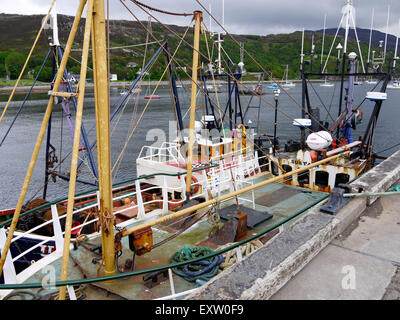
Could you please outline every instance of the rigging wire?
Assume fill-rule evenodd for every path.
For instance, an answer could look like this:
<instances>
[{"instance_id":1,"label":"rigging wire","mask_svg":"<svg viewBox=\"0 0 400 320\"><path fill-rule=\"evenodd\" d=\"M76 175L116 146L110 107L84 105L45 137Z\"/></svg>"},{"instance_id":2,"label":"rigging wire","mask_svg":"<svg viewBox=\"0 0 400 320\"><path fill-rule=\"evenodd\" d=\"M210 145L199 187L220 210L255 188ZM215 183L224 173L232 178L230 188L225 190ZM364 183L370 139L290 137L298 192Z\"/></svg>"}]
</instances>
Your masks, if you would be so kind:
<instances>
[{"instance_id":1,"label":"rigging wire","mask_svg":"<svg viewBox=\"0 0 400 320\"><path fill-rule=\"evenodd\" d=\"M139 43L141 44L137 44L121 46L109 47L109 50L117 50L129 48L134 47L139 47L147 45L145 44L147 43ZM70 50L73 51L78 52L84 50L80 48L75 48ZM149 45L157 43L156 41L152 42L150 42L146 44ZM92 50L91 47L90 50Z\"/></svg>"},{"instance_id":2,"label":"rigging wire","mask_svg":"<svg viewBox=\"0 0 400 320\"><path fill-rule=\"evenodd\" d=\"M24 73L32 54L35 48L44 28L51 13L51 12L56 0L53 0L47 14L44 19L42 23L41 27L37 35L31 48L27 58L23 66L19 76L15 84L11 94L9 98L5 107L4 108L2 113L0 117L0 125L8 108L13 98L20 81Z\"/></svg>"},{"instance_id":3,"label":"rigging wire","mask_svg":"<svg viewBox=\"0 0 400 320\"><path fill-rule=\"evenodd\" d=\"M325 119L325 123L326 121L327 123L328 117L330 114L331 109L333 104L333 99L334 99L337 87L336 83L335 85L334 83L334 88L331 99L330 104L328 110L328 112Z\"/></svg>"},{"instance_id":4,"label":"rigging wire","mask_svg":"<svg viewBox=\"0 0 400 320\"><path fill-rule=\"evenodd\" d=\"M324 108L327 112L327 117L329 116L333 122L335 121L330 113L319 95L312 84L310 80L308 80L308 82L311 87L318 98L320 102Z\"/></svg>"},{"instance_id":5,"label":"rigging wire","mask_svg":"<svg viewBox=\"0 0 400 320\"><path fill-rule=\"evenodd\" d=\"M159 23L165 28L187 44L191 48L197 51L193 46L193 45L189 43L173 30L159 20L146 10L139 5L136 5L148 15L149 15ZM318 120L297 102L286 90L282 88L282 89L295 103L297 105L303 110L312 118L317 121ZM244 49L244 50L262 70L266 74L268 74L260 64ZM284 115L295 122L298 123L298 122L295 118L291 117L284 112L278 108L277 110ZM141 22L127 6L120 0L120 1L135 18L137 21L143 25ZM266 100L262 98L264 102L270 106L274 109L277 109L274 105L270 103ZM228 33L224 27L225 32L239 45L241 44L237 40L233 38L233 36ZM317 132L313 132L309 127L309 130L322 138L322 139L327 140L327 138L318 134ZM199 55L203 57L207 60L209 59L202 53L198 51ZM237 81L232 75L228 75L233 79L236 83ZM330 130L321 125L324 130L328 131ZM269 78L273 79L272 73L268 72L270 73ZM242 86L248 89L249 88L242 84ZM207 13L209 11L205 9ZM214 20L216 19L212 16ZM220 23L216 20L218 24ZM199 3L203 8L203 6Z\"/></svg>"},{"instance_id":6,"label":"rigging wire","mask_svg":"<svg viewBox=\"0 0 400 320\"><path fill-rule=\"evenodd\" d=\"M149 99L141 115L140 116L136 125L130 134L126 142L112 169L112 173L114 171L117 166L120 161L121 163L124 154L127 148L128 144L140 122L143 117L145 112L150 104L151 100L152 99ZM161 77L153 91L152 95L150 96L154 96L155 93L159 86L167 71L167 69L172 62L179 49L183 42L182 40L181 40L174 53L170 62L167 67L164 71ZM125 4L122 0L119 1L133 14ZM189 30L190 26L191 25L189 25L185 32L185 37ZM153 37L154 37L153 34L149 34ZM145 26L144 29L146 30Z\"/></svg>"},{"instance_id":7,"label":"rigging wire","mask_svg":"<svg viewBox=\"0 0 400 320\"><path fill-rule=\"evenodd\" d=\"M382 153L394 148L398 146L400 146L400 143L399 143L395 145L386 149L376 152L376 154Z\"/></svg>"},{"instance_id":8,"label":"rigging wire","mask_svg":"<svg viewBox=\"0 0 400 320\"><path fill-rule=\"evenodd\" d=\"M147 30L146 28L143 24L133 12L120 0L120 1L126 8L137 21L138 22L140 23L143 29ZM198 90L203 92L202 93L206 95L211 101L212 99L204 89L201 86L200 87L196 81L195 83L192 79L192 82L200 89ZM179 39L181 40L179 46L183 43L181 42L185 42L187 43L184 39L188 30L187 28L185 35L182 37L176 34ZM260 149L261 152L264 153L267 158L270 159L270 156L263 151L259 146L253 144L253 146L255 146ZM181 67L181 66L175 57L176 51L174 55L174 56L171 57L171 62L175 60L176 63ZM222 110L221 110L229 120L233 123L234 123L232 119ZM277 164L274 162L283 172L287 172L278 164ZM161 24L163 25L162 23L153 16L151 16L155 19ZM144 112L147 108L148 104L147 105L141 116L142 117L143 116ZM151 34L152 37L156 40L158 40L154 37L155 36ZM132 133L130 136L130 140L132 138L133 132ZM188 77L190 78L190 76L185 72ZM165 26L163 26L167 28L169 27ZM121 155L124 151L124 149L122 153L121 151ZM164 73L165 75L165 71L166 71L165 69ZM269 138L268 136L267 134L267 138ZM149 13L148 13L149 15L151 14ZM177 50L179 48L178 46ZM163 49L164 51L166 50L164 49ZM237 81L236 78L235 81ZM276 108L275 105L274 108ZM124 147L125 149L127 148L125 147ZM190 26L189 24L189 26L188 29ZM190 44L189 45L192 47Z\"/></svg>"},{"instance_id":9,"label":"rigging wire","mask_svg":"<svg viewBox=\"0 0 400 320\"><path fill-rule=\"evenodd\" d=\"M311 114L292 97L283 87L279 85L278 81L275 81L271 72L267 72L257 60L244 48L243 49L244 51L253 61L264 73L265 74L269 75L270 79L276 83L279 88L297 105L312 118L317 121L319 121ZM227 31L225 27L221 25L217 19L207 10L199 0L195 0L204 10L224 31L239 47L240 43ZM329 132L329 129L326 128L322 126L323 129Z\"/></svg>"}]
</instances>

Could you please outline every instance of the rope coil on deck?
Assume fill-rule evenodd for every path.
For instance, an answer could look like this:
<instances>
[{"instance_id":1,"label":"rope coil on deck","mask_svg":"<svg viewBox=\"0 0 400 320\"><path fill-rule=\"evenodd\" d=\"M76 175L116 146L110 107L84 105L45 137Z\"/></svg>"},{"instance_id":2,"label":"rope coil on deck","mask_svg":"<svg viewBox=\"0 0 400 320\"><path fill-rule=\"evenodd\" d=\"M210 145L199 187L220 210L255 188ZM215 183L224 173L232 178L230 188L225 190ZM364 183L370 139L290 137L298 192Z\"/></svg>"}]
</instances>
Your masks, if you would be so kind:
<instances>
[{"instance_id":1,"label":"rope coil on deck","mask_svg":"<svg viewBox=\"0 0 400 320\"><path fill-rule=\"evenodd\" d=\"M238 261L237 253L236 249L233 249L229 251L222 254L224 261L225 262L221 263L219 267L221 272L237 263ZM260 240L256 239L249 242L245 244L240 246L241 253L242 257L243 258L249 255L263 246L263 244ZM233 245L233 243L229 243L218 247L217 251L224 249Z\"/></svg>"},{"instance_id":2,"label":"rope coil on deck","mask_svg":"<svg viewBox=\"0 0 400 320\"><path fill-rule=\"evenodd\" d=\"M182 277L186 280L190 282L196 282L196 280L203 280L208 281L218 273L219 267L223 260L222 255L218 255L213 258L204 260L173 268L172 267L172 271L176 274ZM208 247L190 247L186 246L177 252L170 258L170 262L173 263L188 261L203 256L207 256L215 251Z\"/></svg>"}]
</instances>

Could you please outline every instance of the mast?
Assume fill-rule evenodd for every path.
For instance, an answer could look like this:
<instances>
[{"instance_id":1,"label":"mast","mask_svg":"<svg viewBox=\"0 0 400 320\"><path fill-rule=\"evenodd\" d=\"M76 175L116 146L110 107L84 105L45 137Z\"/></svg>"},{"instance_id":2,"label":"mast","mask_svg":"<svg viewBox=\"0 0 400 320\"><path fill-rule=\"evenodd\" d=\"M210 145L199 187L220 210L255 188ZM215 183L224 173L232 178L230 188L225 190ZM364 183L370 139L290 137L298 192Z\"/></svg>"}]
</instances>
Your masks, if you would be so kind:
<instances>
[{"instance_id":1,"label":"mast","mask_svg":"<svg viewBox=\"0 0 400 320\"><path fill-rule=\"evenodd\" d=\"M53 42L52 42L54 46L60 46L58 34L58 28L57 15L56 2L51 13L52 24L53 32Z\"/></svg>"},{"instance_id":2,"label":"mast","mask_svg":"<svg viewBox=\"0 0 400 320\"><path fill-rule=\"evenodd\" d=\"M338 117L340 117L342 112L343 97L344 87L344 77L346 62L346 58L348 42L349 33L350 25L350 16L352 15L353 9L352 2L351 0L347 0L347 4L346 5L343 9L343 15L345 28L345 36L343 49L342 64L341 82L340 93L339 108L338 113ZM337 130L337 134L336 132L337 139L339 139L340 129L338 126Z\"/></svg>"},{"instance_id":3,"label":"mast","mask_svg":"<svg viewBox=\"0 0 400 320\"><path fill-rule=\"evenodd\" d=\"M210 12L209 17L209 32L212 33L212 10L211 1L209 4L209 14Z\"/></svg>"},{"instance_id":4,"label":"mast","mask_svg":"<svg viewBox=\"0 0 400 320\"><path fill-rule=\"evenodd\" d=\"M85 25L84 38L83 42L82 63L80 75L78 104L76 116L76 124L74 132L73 148L71 164L68 198L67 212L65 224L65 232L61 274L61 281L66 281L68 277L69 251L71 236L71 232L73 216L75 190L76 185L78 158L80 139L83 109L85 89L90 40L90 33L93 15L93 0L88 0L87 7L87 17ZM66 294L66 286L61 286L59 292L59 300L65 300ZM63 57L68 59L68 54Z\"/></svg>"},{"instance_id":5,"label":"mast","mask_svg":"<svg viewBox=\"0 0 400 320\"><path fill-rule=\"evenodd\" d=\"M218 32L218 41L217 39L218 47L218 61L217 59L218 65L218 74L222 74L222 70L221 57L221 52L222 42L223 40L221 38L221 32Z\"/></svg>"},{"instance_id":6,"label":"mast","mask_svg":"<svg viewBox=\"0 0 400 320\"><path fill-rule=\"evenodd\" d=\"M304 57L304 43L305 31L303 27L302 34L301 57L301 61L300 66L301 70L302 88L302 111L301 111L303 120L305 117L305 88L306 84L305 73L304 66L305 68ZM300 128L301 132L301 148L303 149L305 146L305 129L303 126Z\"/></svg>"},{"instance_id":7,"label":"mast","mask_svg":"<svg viewBox=\"0 0 400 320\"><path fill-rule=\"evenodd\" d=\"M400 18L399 20L399 29L398 33L396 37L396 41L395 50L393 66L393 71L395 71L397 61L398 57L397 55L398 53L399 36L400 34Z\"/></svg>"},{"instance_id":8,"label":"mast","mask_svg":"<svg viewBox=\"0 0 400 320\"><path fill-rule=\"evenodd\" d=\"M320 72L322 72L323 58L325 42L326 23L327 15L328 14L325 14L324 19L323 35L322 44L321 53L321 57Z\"/></svg>"},{"instance_id":9,"label":"mast","mask_svg":"<svg viewBox=\"0 0 400 320\"><path fill-rule=\"evenodd\" d=\"M224 30L225 28L225 16L224 12L225 6L225 0L222 0L222 25Z\"/></svg>"},{"instance_id":10,"label":"mast","mask_svg":"<svg viewBox=\"0 0 400 320\"><path fill-rule=\"evenodd\" d=\"M78 29L83 9L86 3L86 0L81 0L79 5L77 11L65 49L65 54L62 59L57 75L52 92L52 96L49 100L39 133L35 145L31 158L16 208L13 217L9 230L0 261L0 276L2 273L7 253L10 247L11 241L19 219L23 204L37 160L39 152L43 139L54 105L54 96L58 94L59 87L62 80L63 74L67 64L67 59L73 45L74 39Z\"/></svg>"},{"instance_id":11,"label":"mast","mask_svg":"<svg viewBox=\"0 0 400 320\"><path fill-rule=\"evenodd\" d=\"M114 235L114 225L112 217L113 210L112 191L111 163L110 148L110 122L109 93L109 77L107 65L105 18L104 0L94 0L94 5L92 35L93 63L95 86L95 97L96 121L98 148L99 183L100 205L100 212L102 232L102 245L103 257L105 264L104 273L105 277L116 273L115 260Z\"/></svg>"},{"instance_id":12,"label":"mast","mask_svg":"<svg viewBox=\"0 0 400 320\"><path fill-rule=\"evenodd\" d=\"M386 61L387 44L388 36L389 23L390 17L390 5L388 5L387 22L386 28L385 39L384 51L383 58L384 62L383 63L387 62Z\"/></svg>"},{"instance_id":13,"label":"mast","mask_svg":"<svg viewBox=\"0 0 400 320\"><path fill-rule=\"evenodd\" d=\"M199 55L200 41L201 23L203 19L202 11L195 11L194 14L195 25L194 32L194 46L193 55L192 78L191 103L190 108L190 115L189 138L188 154L187 165L186 191L187 198L191 197L190 196L192 180L192 173L193 153L195 129L195 113L196 107L197 85L198 71Z\"/></svg>"},{"instance_id":14,"label":"mast","mask_svg":"<svg viewBox=\"0 0 400 320\"><path fill-rule=\"evenodd\" d=\"M374 17L374 11L375 11L373 7L372 14L371 22L370 33L369 44L368 55L367 68L367 72L369 71L370 57L371 50L372 38L373 29Z\"/></svg>"}]
</instances>

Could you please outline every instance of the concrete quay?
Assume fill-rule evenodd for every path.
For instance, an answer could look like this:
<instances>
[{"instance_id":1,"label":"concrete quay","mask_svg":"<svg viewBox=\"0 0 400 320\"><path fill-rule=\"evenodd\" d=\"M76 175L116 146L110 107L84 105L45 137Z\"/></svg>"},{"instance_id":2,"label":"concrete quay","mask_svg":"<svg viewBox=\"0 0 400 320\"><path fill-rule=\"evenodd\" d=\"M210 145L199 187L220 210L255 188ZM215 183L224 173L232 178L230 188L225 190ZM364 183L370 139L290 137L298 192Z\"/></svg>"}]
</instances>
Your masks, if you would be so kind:
<instances>
[{"instance_id":1,"label":"concrete quay","mask_svg":"<svg viewBox=\"0 0 400 320\"><path fill-rule=\"evenodd\" d=\"M216 277L185 299L198 300L264 300L268 299L283 300L316 300L320 299L335 300L349 300L364 299L368 300L385 299L400 299L400 202L400 195L376 198L364 197L354 198L334 216L319 211L324 202L312 208L294 223L282 231L268 243ZM386 191L392 186L400 184L400 150L351 184L353 192L369 193Z\"/></svg>"}]
</instances>

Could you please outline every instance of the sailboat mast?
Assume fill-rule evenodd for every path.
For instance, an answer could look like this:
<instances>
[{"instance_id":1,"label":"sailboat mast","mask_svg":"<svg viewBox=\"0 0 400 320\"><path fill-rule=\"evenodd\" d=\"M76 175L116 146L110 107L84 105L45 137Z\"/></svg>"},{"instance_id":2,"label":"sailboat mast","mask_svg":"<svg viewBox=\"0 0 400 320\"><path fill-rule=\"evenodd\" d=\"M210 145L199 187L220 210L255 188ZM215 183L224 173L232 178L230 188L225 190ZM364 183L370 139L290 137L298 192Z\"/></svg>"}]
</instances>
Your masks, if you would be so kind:
<instances>
[{"instance_id":1,"label":"sailboat mast","mask_svg":"<svg viewBox=\"0 0 400 320\"><path fill-rule=\"evenodd\" d=\"M195 120L196 101L197 91L198 66L199 60L200 37L201 27L201 23L203 19L202 11L195 11L194 14L195 25L194 32L194 47L193 54L192 77L192 84L191 97L190 114L189 141L187 163L186 191L187 197L190 197L192 178L192 170L193 156Z\"/></svg>"},{"instance_id":2,"label":"sailboat mast","mask_svg":"<svg viewBox=\"0 0 400 320\"><path fill-rule=\"evenodd\" d=\"M400 31L400 19L399 21L399 29L398 33L396 37L396 41L395 50L393 66L393 71L396 67L396 65L398 57L397 58L398 51L398 47Z\"/></svg>"},{"instance_id":3,"label":"sailboat mast","mask_svg":"<svg viewBox=\"0 0 400 320\"><path fill-rule=\"evenodd\" d=\"M305 31L303 27L302 34L301 49L301 61L300 66L302 70L304 59L304 35Z\"/></svg>"},{"instance_id":4,"label":"sailboat mast","mask_svg":"<svg viewBox=\"0 0 400 320\"><path fill-rule=\"evenodd\" d=\"M367 71L368 72L370 61L371 46L372 42L373 25L374 21L374 13L375 11L373 7L372 13L371 24L370 33L369 44L368 55L368 59L367 64L368 62Z\"/></svg>"},{"instance_id":5,"label":"sailboat mast","mask_svg":"<svg viewBox=\"0 0 400 320\"><path fill-rule=\"evenodd\" d=\"M322 42L321 55L321 59L320 72L322 72L323 59L324 51L325 41L326 25L327 14L325 14L324 19L323 36Z\"/></svg>"},{"instance_id":6,"label":"sailboat mast","mask_svg":"<svg viewBox=\"0 0 400 320\"><path fill-rule=\"evenodd\" d=\"M383 63L387 62L386 61L387 44L388 36L389 23L390 17L390 5L388 5L387 21L386 30L385 39L384 52L384 56L383 54L384 61Z\"/></svg>"}]
</instances>

